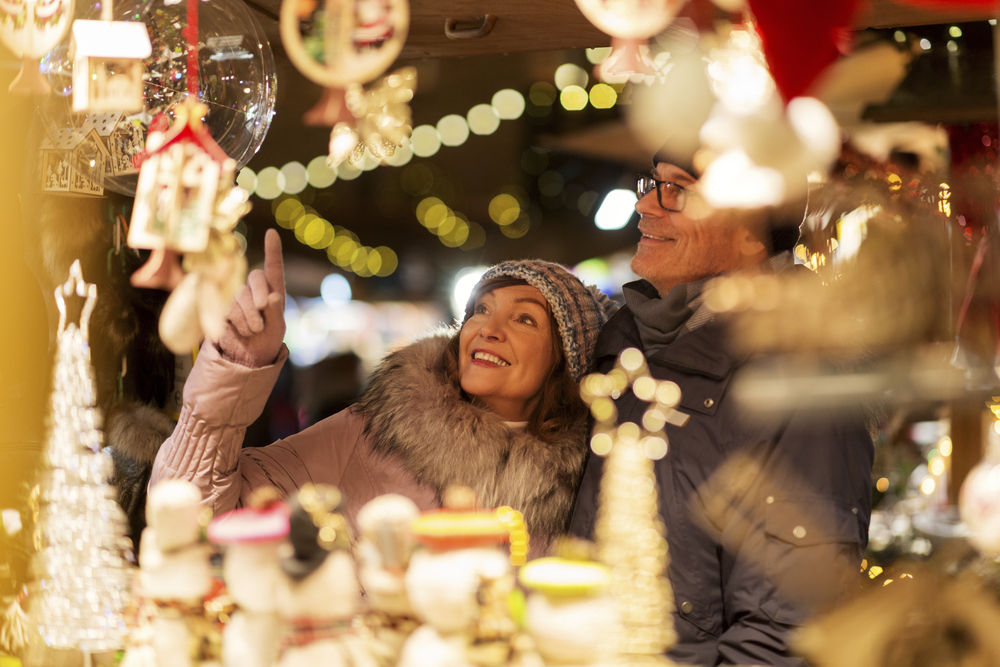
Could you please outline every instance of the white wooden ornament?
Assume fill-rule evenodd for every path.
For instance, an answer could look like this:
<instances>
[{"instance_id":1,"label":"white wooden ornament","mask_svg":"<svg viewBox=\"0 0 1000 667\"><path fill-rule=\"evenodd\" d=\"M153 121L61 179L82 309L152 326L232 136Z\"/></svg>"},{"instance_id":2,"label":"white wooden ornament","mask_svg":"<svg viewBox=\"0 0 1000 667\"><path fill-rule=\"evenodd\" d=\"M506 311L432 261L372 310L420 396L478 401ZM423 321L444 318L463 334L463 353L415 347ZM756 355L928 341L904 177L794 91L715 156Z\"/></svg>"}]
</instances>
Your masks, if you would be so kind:
<instances>
[{"instance_id":1,"label":"white wooden ornament","mask_svg":"<svg viewBox=\"0 0 1000 667\"><path fill-rule=\"evenodd\" d=\"M39 71L39 59L51 50L62 40L69 28L73 14L73 0L0 0L0 41L16 55L22 58L22 70L10 85L10 92L43 94L50 92L51 88Z\"/></svg>"},{"instance_id":2,"label":"white wooden ornament","mask_svg":"<svg viewBox=\"0 0 1000 667\"><path fill-rule=\"evenodd\" d=\"M73 80L73 111L106 111L137 112L143 109L143 60L151 54L150 40L144 24L119 21L89 20L76 20L72 29L72 50L74 59Z\"/></svg>"}]
</instances>

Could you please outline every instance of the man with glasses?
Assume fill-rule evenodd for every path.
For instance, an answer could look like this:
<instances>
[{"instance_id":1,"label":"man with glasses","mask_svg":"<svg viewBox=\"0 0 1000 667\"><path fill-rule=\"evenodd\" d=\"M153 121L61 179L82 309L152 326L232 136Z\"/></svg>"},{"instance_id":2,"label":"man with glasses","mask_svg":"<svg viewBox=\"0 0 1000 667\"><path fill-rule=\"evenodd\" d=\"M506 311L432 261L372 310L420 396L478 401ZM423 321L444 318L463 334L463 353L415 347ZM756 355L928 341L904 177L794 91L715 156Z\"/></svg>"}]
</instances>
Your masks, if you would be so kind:
<instances>
[{"instance_id":1,"label":"man with glasses","mask_svg":"<svg viewBox=\"0 0 1000 667\"><path fill-rule=\"evenodd\" d=\"M666 527L670 553L669 575L677 604L673 617L679 641L669 654L675 662L705 665L800 665L790 646L792 632L813 614L833 605L853 588L866 545L871 502L872 443L860 414L845 417L792 413L765 422L744 413L726 391L732 378L750 356L728 346L726 323L704 305L706 283L720 274L798 271L791 254L805 210L804 201L773 210L738 213L710 209L697 192L698 172L688 161L658 155L652 173L639 176L637 185L640 240L631 267L643 279L623 286L626 304L605 326L596 345L597 370L608 373L623 348L641 348L655 377L676 382L683 393L679 411L688 417L684 426L667 425L669 454L654 463L659 490L660 513ZM571 522L571 533L593 537L603 458L590 455ZM620 420L639 422L647 405L628 392L616 401Z\"/></svg>"}]
</instances>

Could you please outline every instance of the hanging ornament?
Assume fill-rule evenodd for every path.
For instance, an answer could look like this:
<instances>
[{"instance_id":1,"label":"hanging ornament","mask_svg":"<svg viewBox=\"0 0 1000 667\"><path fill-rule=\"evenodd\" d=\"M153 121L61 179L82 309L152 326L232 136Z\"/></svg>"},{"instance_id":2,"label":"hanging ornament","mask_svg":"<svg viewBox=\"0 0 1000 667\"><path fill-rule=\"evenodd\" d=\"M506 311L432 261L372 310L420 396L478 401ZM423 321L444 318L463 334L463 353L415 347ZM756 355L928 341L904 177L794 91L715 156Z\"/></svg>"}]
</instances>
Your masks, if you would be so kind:
<instances>
[{"instance_id":1,"label":"hanging ornament","mask_svg":"<svg viewBox=\"0 0 1000 667\"><path fill-rule=\"evenodd\" d=\"M71 51L74 55L73 82L73 111L137 112L143 109L143 60L152 54L150 40L144 24L137 22L113 21L112 0L104 0L101 21L79 19L73 22Z\"/></svg>"},{"instance_id":2,"label":"hanging ornament","mask_svg":"<svg viewBox=\"0 0 1000 667\"><path fill-rule=\"evenodd\" d=\"M412 123L411 111L408 103L414 95L416 84L416 68L404 67L378 81L367 89L360 84L353 84L346 90L345 103L357 123L337 122L331 134L328 163L334 168L346 160L354 165L363 161L366 151L378 159L392 156L410 134Z\"/></svg>"},{"instance_id":3,"label":"hanging ornament","mask_svg":"<svg viewBox=\"0 0 1000 667\"><path fill-rule=\"evenodd\" d=\"M602 31L612 36L612 52L600 67L601 78L628 76L634 74L652 74L655 70L644 52L649 38L661 32L668 26L687 0L576 0L576 4L587 19Z\"/></svg>"},{"instance_id":4,"label":"hanging ornament","mask_svg":"<svg viewBox=\"0 0 1000 667\"><path fill-rule=\"evenodd\" d=\"M111 458L100 452L103 440L101 411L97 408L94 373L90 358L89 322L97 297L96 285L84 282L78 260L73 263L68 281L56 289L55 296L60 315L47 440L38 485L33 493L37 506L35 569L40 577L30 590L29 617L48 647L75 648L87 652L112 650L121 647L127 630L122 613L129 601L131 568L125 557L131 553L127 519L117 503L115 490L108 482L112 469ZM74 293L84 301L78 323L68 323L66 298Z\"/></svg>"},{"instance_id":5,"label":"hanging ornament","mask_svg":"<svg viewBox=\"0 0 1000 667\"><path fill-rule=\"evenodd\" d=\"M408 32L409 8L407 0L326 0L322 5L315 0L284 0L281 11L281 36L290 60L308 78L326 88L323 98L302 117L306 125L332 125L329 163L335 167L349 158L353 163L363 159L366 147L377 159L392 155L410 134L410 113L408 102L412 98L416 82L416 71L413 67L404 68L382 79L366 92L362 85L381 75L399 57Z\"/></svg>"},{"instance_id":6,"label":"hanging ornament","mask_svg":"<svg viewBox=\"0 0 1000 667\"><path fill-rule=\"evenodd\" d=\"M6 0L0 4L0 39L9 49L22 58L22 69L9 86L9 92L21 94L48 94L52 89L39 71L39 59L52 49L62 40L69 28L73 13L73 0Z\"/></svg>"},{"instance_id":7,"label":"hanging ornament","mask_svg":"<svg viewBox=\"0 0 1000 667\"><path fill-rule=\"evenodd\" d=\"M139 179L128 240L130 247L153 249L149 260L133 274L131 281L137 287L162 288L174 290L164 307L160 321L160 334L165 345L176 354L188 352L206 336L216 339L221 335L229 305L246 274L246 261L240 254L240 247L232 232L239 220L249 209L247 192L233 185L235 162L220 149L201 122L206 107L190 98L178 108L175 124L163 132L151 132ZM184 267L180 262L181 253L184 257Z\"/></svg>"}]
</instances>

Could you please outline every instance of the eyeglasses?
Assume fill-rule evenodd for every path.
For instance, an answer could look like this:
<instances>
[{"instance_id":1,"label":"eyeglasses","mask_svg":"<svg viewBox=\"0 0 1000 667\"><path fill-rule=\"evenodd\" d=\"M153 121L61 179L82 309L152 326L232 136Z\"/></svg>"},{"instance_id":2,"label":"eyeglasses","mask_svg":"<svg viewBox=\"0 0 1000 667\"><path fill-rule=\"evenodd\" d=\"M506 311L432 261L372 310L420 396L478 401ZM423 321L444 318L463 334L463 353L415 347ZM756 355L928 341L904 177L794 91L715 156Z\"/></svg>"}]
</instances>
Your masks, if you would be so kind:
<instances>
[{"instance_id":1,"label":"eyeglasses","mask_svg":"<svg viewBox=\"0 0 1000 667\"><path fill-rule=\"evenodd\" d=\"M647 174L639 174L637 178L636 192L640 199L656 189L658 202L661 208L673 212L682 212L685 206L687 195L687 189L673 182L658 180Z\"/></svg>"}]
</instances>

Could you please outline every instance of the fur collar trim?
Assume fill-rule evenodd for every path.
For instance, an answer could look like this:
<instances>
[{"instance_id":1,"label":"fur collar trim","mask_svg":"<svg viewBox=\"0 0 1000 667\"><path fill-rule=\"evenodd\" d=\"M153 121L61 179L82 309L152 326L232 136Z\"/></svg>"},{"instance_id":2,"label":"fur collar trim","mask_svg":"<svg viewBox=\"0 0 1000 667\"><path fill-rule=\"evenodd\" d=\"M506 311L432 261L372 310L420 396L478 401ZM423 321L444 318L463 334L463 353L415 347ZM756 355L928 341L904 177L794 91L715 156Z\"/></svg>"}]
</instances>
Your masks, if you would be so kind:
<instances>
[{"instance_id":1,"label":"fur collar trim","mask_svg":"<svg viewBox=\"0 0 1000 667\"><path fill-rule=\"evenodd\" d=\"M511 430L497 414L463 400L459 389L449 384L435 369L452 332L439 332L388 355L372 376L370 385L356 408L365 419L365 432L372 437L374 452L398 457L419 482L434 489L440 500L446 487L457 483L474 489L479 506L489 508L507 505L523 512L532 539L542 546L566 530L585 462L587 426L585 419L550 444L526 432Z\"/></svg>"}]
</instances>

